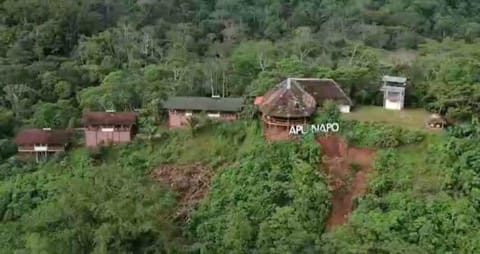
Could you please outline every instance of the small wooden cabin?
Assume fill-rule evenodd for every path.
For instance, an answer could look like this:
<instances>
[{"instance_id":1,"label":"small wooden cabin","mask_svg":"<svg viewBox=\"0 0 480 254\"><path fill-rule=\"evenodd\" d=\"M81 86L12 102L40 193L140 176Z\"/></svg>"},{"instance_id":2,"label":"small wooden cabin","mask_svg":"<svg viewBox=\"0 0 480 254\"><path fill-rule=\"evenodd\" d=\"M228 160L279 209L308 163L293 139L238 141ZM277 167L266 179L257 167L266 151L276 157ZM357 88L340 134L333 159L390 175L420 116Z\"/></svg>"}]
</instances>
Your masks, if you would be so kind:
<instances>
[{"instance_id":1,"label":"small wooden cabin","mask_svg":"<svg viewBox=\"0 0 480 254\"><path fill-rule=\"evenodd\" d=\"M54 154L60 152L64 152L68 147L70 143L71 139L73 133L69 131L65 130L53 130L49 128L42 129L26 129L22 131L17 135L16 139L16 143L18 147L18 151L21 156L29 157L34 156L37 162L47 159L49 155Z\"/></svg>"},{"instance_id":2,"label":"small wooden cabin","mask_svg":"<svg viewBox=\"0 0 480 254\"><path fill-rule=\"evenodd\" d=\"M82 119L83 121L85 136L85 143L87 147L96 147L100 145L106 145L118 143L128 142L132 141L137 131L137 113L133 112L85 112Z\"/></svg>"},{"instance_id":3,"label":"small wooden cabin","mask_svg":"<svg viewBox=\"0 0 480 254\"><path fill-rule=\"evenodd\" d=\"M164 103L164 108L168 110L169 117L168 124L170 128L179 128L183 127L187 124L190 117L205 113L208 118L229 121L233 121L237 120L244 104L244 98L214 97L170 97Z\"/></svg>"},{"instance_id":4,"label":"small wooden cabin","mask_svg":"<svg viewBox=\"0 0 480 254\"><path fill-rule=\"evenodd\" d=\"M305 78L289 78L276 87L289 81L294 83L314 98L317 105L321 107L327 100L332 101L337 104L339 111L343 113L349 113L353 104L351 100L336 82L332 79ZM261 105L264 99L264 96L257 96L254 101L254 105L258 106Z\"/></svg>"}]
</instances>

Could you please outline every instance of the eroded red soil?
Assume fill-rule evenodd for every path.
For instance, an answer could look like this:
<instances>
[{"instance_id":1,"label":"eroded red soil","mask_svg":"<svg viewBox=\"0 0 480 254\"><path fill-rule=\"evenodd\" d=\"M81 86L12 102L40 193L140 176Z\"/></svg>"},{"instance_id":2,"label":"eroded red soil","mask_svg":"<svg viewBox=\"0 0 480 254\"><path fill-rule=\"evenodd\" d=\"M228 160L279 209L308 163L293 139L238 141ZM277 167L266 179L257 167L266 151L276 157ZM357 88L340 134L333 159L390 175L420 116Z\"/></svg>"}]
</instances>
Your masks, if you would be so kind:
<instances>
[{"instance_id":1,"label":"eroded red soil","mask_svg":"<svg viewBox=\"0 0 480 254\"><path fill-rule=\"evenodd\" d=\"M289 134L289 129L288 131L287 127L272 127L266 128L268 127L264 126L264 133L266 140L271 141L280 141L291 140L293 139Z\"/></svg>"},{"instance_id":2,"label":"eroded red soil","mask_svg":"<svg viewBox=\"0 0 480 254\"><path fill-rule=\"evenodd\" d=\"M371 149L353 147L348 145L344 139L338 136L328 136L326 137L320 137L317 139L322 147L323 159L323 165L329 179L330 185L332 189L332 210L329 218L327 222L327 230L331 230L337 226L346 223L351 212L355 209L354 204L355 198L364 195L367 190L368 184L368 173L373 167L375 151Z\"/></svg>"},{"instance_id":3,"label":"eroded red soil","mask_svg":"<svg viewBox=\"0 0 480 254\"><path fill-rule=\"evenodd\" d=\"M171 187L175 192L179 193L179 209L177 212L177 216L186 218L191 209L193 209L207 194L210 188L210 183L213 172L211 168L198 164L190 164L186 165L163 165L156 169L153 173L156 179Z\"/></svg>"}]
</instances>

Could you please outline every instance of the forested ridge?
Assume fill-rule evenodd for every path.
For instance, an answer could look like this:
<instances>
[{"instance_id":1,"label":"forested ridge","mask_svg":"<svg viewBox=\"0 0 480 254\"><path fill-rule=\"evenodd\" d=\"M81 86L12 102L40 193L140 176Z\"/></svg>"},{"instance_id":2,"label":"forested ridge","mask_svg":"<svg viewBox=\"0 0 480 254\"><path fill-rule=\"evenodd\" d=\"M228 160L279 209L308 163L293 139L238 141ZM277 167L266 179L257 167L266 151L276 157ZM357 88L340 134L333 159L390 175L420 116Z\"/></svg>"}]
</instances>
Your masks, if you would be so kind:
<instances>
[{"instance_id":1,"label":"forested ridge","mask_svg":"<svg viewBox=\"0 0 480 254\"><path fill-rule=\"evenodd\" d=\"M202 0L176 1L113 1L95 0L5 1L1 2L0 36L0 94L2 98L2 136L11 136L13 126L29 125L55 127L75 126L81 110L92 110L145 108L155 115L166 95L210 95L239 96L260 94L287 76L323 77L336 78L357 104L373 104L381 102L378 92L380 76L384 74L404 75L410 78L408 104L464 118L478 112L478 37L480 33L480 21L477 15L480 5L474 1L419 0L403 1L206 1Z\"/></svg>"},{"instance_id":2,"label":"forested ridge","mask_svg":"<svg viewBox=\"0 0 480 254\"><path fill-rule=\"evenodd\" d=\"M480 2L472 0L284 0L4 0L0 0L0 253L426 253L480 253L478 182L480 171L478 141L480 137L477 118L480 108ZM325 231L325 221L331 209L329 188L320 164L322 151L310 136L298 143L269 144L264 141L258 121L248 118L233 124L203 123L196 128L182 131L166 131L159 127L164 117L160 106L167 96L174 95L254 97L261 94L287 77L335 78L357 105L381 105L380 78L387 74L409 77L406 101L408 107L420 107L470 124L458 126L442 134L425 135L380 124L345 122L343 134L352 143L379 149L367 196L357 199L357 208L347 224L332 232ZM113 110L121 111L140 109L141 131L134 143L92 151L78 148L37 165L15 159L16 148L12 139L18 131L26 127L51 128L79 127L83 110ZM189 214L186 220L177 218L179 193L151 177L152 170L163 164L189 165L194 163L206 164L214 173L208 195ZM329 120L329 114L318 117Z\"/></svg>"}]
</instances>

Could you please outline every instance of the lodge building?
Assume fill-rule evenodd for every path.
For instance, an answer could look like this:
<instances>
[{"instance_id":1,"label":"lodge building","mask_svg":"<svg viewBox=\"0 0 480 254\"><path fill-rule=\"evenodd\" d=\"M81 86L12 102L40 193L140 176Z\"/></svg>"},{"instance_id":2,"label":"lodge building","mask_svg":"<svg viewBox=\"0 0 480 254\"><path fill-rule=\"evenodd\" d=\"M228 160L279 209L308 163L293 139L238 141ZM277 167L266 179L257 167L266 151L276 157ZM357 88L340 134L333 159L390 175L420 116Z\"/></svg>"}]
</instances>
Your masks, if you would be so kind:
<instances>
[{"instance_id":1,"label":"lodge building","mask_svg":"<svg viewBox=\"0 0 480 254\"><path fill-rule=\"evenodd\" d=\"M308 123L309 118L316 110L317 104L314 97L308 93L301 87L299 83L291 79L287 79L274 88L268 91L261 99L257 99L255 103L259 103L259 109L261 113L262 120L268 128L284 127L289 128L291 125L304 124Z\"/></svg>"},{"instance_id":2,"label":"lodge building","mask_svg":"<svg viewBox=\"0 0 480 254\"><path fill-rule=\"evenodd\" d=\"M256 98L254 103L258 106L267 135L267 139L285 139L289 138L287 134L292 126L303 125L309 123L311 117L316 111L318 106L321 106L328 100L332 101L337 104L340 111L344 113L350 112L353 103L340 87L334 80L330 79L298 78L288 78L270 90L264 95ZM270 136L269 133L275 133Z\"/></svg>"},{"instance_id":3,"label":"lodge building","mask_svg":"<svg viewBox=\"0 0 480 254\"><path fill-rule=\"evenodd\" d=\"M69 147L71 139L73 133L68 130L53 130L49 128L42 129L26 129L20 132L17 136L15 141L18 147L18 151L21 156L27 157L34 156L37 162L42 161L48 158L48 156L56 153L63 152Z\"/></svg>"},{"instance_id":4,"label":"lodge building","mask_svg":"<svg viewBox=\"0 0 480 254\"><path fill-rule=\"evenodd\" d=\"M85 145L88 147L94 147L119 143L130 142L132 141L137 131L137 113L133 112L85 112L82 118L84 127L85 137Z\"/></svg>"},{"instance_id":5,"label":"lodge building","mask_svg":"<svg viewBox=\"0 0 480 254\"><path fill-rule=\"evenodd\" d=\"M163 107L168 110L168 126L171 128L180 128L186 126L189 118L200 115L201 113L205 113L208 118L227 121L233 121L237 120L242 109L244 102L243 98L217 97L170 97L164 102Z\"/></svg>"}]
</instances>

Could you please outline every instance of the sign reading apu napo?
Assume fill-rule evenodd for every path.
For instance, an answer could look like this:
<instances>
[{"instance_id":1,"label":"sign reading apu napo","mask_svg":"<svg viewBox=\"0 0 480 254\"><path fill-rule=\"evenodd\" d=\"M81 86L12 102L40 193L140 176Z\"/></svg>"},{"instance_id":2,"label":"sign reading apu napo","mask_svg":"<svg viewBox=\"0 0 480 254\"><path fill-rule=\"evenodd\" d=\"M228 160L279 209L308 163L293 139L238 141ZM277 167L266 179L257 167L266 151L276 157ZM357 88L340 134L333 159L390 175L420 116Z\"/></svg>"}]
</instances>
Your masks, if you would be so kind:
<instances>
[{"instance_id":1,"label":"sign reading apu napo","mask_svg":"<svg viewBox=\"0 0 480 254\"><path fill-rule=\"evenodd\" d=\"M325 124L305 125L297 125L291 126L289 131L289 135L304 135L310 133L327 133L338 132L340 127L338 123L323 123Z\"/></svg>"}]
</instances>

